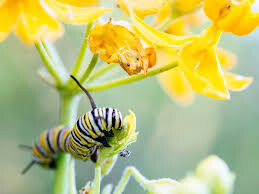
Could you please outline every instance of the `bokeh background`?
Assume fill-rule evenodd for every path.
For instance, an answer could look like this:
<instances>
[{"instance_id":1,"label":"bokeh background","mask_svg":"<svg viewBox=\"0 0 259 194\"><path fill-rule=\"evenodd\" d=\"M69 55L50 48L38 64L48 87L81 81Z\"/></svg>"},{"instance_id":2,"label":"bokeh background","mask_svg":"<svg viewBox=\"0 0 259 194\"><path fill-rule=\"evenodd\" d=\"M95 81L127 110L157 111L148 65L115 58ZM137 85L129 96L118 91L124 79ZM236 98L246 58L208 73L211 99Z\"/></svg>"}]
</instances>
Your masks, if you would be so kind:
<instances>
[{"instance_id":1,"label":"bokeh background","mask_svg":"<svg viewBox=\"0 0 259 194\"><path fill-rule=\"evenodd\" d=\"M126 166L134 165L149 179L168 177L179 180L194 169L199 161L210 154L216 154L226 161L232 171L236 173L235 194L253 194L258 193L259 168L259 82L258 78L259 72L259 29L249 35L240 38L225 33L220 42L220 46L236 53L238 57L238 65L233 72L254 77L254 82L246 91L239 93L233 93L230 101L220 101L197 95L193 105L186 107L181 107L169 98L161 88L155 77L146 79L139 82L105 91L93 93L94 98L99 106L112 106L121 110L125 115L128 109L133 110L137 117L137 129L139 133L137 142L128 148L132 153L129 158L120 158L109 176L104 178L102 186L108 183L116 184ZM54 174L52 170L45 170L37 166L33 167L26 175L22 176L20 172L31 159L31 154L18 149L18 144L25 144L32 145L35 139L43 130L58 124L59 116L59 106L58 95L54 89L50 88L38 77L37 72L43 65L34 47L30 45L26 45L12 35L0 45L0 127L1 131L0 140L0 193L6 194L35 193L42 194L51 193ZM83 27L66 26L66 33L64 37L58 40L56 44L67 66L70 70L80 48L80 42L83 37L84 31ZM77 188L81 188L86 182L93 179L94 174L93 163L76 161ZM142 188L131 178L126 190L126 194L133 194L143 193ZM79 116L90 109L87 98L83 98L80 104ZM252 9L259 10L259 2Z\"/></svg>"}]
</instances>

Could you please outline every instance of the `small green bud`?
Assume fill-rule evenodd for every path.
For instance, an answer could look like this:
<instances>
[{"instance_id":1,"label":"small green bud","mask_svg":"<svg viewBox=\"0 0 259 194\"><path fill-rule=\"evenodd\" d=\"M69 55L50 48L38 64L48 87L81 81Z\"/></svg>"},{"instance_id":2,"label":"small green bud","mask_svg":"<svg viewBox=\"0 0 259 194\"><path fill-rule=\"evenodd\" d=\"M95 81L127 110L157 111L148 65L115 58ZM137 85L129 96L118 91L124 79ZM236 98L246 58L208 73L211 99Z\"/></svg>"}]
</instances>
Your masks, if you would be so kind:
<instances>
[{"instance_id":1,"label":"small green bud","mask_svg":"<svg viewBox=\"0 0 259 194\"><path fill-rule=\"evenodd\" d=\"M204 182L197 178L193 176L190 176L180 181L180 185L178 186L176 194L209 194L209 192L207 186Z\"/></svg>"},{"instance_id":2,"label":"small green bud","mask_svg":"<svg viewBox=\"0 0 259 194\"><path fill-rule=\"evenodd\" d=\"M200 162L195 172L195 176L204 181L208 186L212 194L228 194L232 193L233 184L235 179L235 174L231 173L227 165L223 160L216 156L212 155Z\"/></svg>"},{"instance_id":3,"label":"small green bud","mask_svg":"<svg viewBox=\"0 0 259 194\"><path fill-rule=\"evenodd\" d=\"M127 146L136 141L136 140L138 133L135 132L136 126L136 118L133 112L129 110L130 114L125 117L123 121L122 129L116 130L114 130L114 137L108 138L108 142L111 147L107 147L101 146L100 149L99 157L96 165L98 166L102 164L105 160L113 156L118 154L122 151L127 148Z\"/></svg>"}]
</instances>

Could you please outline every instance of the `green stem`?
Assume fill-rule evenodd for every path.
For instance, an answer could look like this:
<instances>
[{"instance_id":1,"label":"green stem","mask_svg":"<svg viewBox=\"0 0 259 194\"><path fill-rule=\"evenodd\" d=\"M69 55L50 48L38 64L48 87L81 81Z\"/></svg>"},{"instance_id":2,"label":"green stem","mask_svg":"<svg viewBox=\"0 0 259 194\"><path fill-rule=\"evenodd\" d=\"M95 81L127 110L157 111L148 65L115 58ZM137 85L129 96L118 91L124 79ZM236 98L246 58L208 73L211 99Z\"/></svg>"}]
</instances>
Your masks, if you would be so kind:
<instances>
[{"instance_id":1,"label":"green stem","mask_svg":"<svg viewBox=\"0 0 259 194\"><path fill-rule=\"evenodd\" d=\"M75 159L71 157L70 159L69 172L69 194L77 194L76 184L75 175Z\"/></svg>"},{"instance_id":2,"label":"green stem","mask_svg":"<svg viewBox=\"0 0 259 194\"><path fill-rule=\"evenodd\" d=\"M105 63L104 67L103 67L99 69L90 76L88 80L90 82L98 78L104 74L108 71L112 69L113 69L113 68L118 66L118 63L111 63L107 65Z\"/></svg>"},{"instance_id":3,"label":"green stem","mask_svg":"<svg viewBox=\"0 0 259 194\"><path fill-rule=\"evenodd\" d=\"M57 167L55 171L53 194L67 194L68 190L69 170L69 165L71 157L70 155L65 153L61 153L58 157L57 162ZM61 95L60 120L61 124L69 126L72 126L76 119L76 116L78 105L80 98L79 96L75 96L68 94L61 94Z\"/></svg>"},{"instance_id":4,"label":"green stem","mask_svg":"<svg viewBox=\"0 0 259 194\"><path fill-rule=\"evenodd\" d=\"M82 83L82 84L86 81L87 81L88 78L91 73L96 65L97 61L98 61L99 53L95 53L92 58L86 70L80 79L80 83Z\"/></svg>"},{"instance_id":5,"label":"green stem","mask_svg":"<svg viewBox=\"0 0 259 194\"><path fill-rule=\"evenodd\" d=\"M174 64L167 65L160 68L154 69L146 73L146 75L144 75L144 73L139 74L134 76L123 78L116 80L115 80L105 83L100 84L87 87L86 87L88 91L97 91L104 90L115 87L127 84L134 82L150 77L164 72L174 68L178 66L177 65L176 63L172 63ZM78 92L81 92L79 89Z\"/></svg>"},{"instance_id":6,"label":"green stem","mask_svg":"<svg viewBox=\"0 0 259 194\"><path fill-rule=\"evenodd\" d=\"M86 30L83 41L82 42L81 48L75 64L73 69L72 74L73 75L76 77L78 77L79 71L84 61L87 49L88 44L87 39L89 34L92 27L92 23L89 23L86 28Z\"/></svg>"},{"instance_id":7,"label":"green stem","mask_svg":"<svg viewBox=\"0 0 259 194\"><path fill-rule=\"evenodd\" d=\"M134 167L129 167L127 168L126 168L118 184L115 189L114 193L112 194L121 194L124 190L129 180L131 174L134 178L135 178L138 183L143 186L147 184L146 183L149 181L142 175L141 175L139 171Z\"/></svg>"},{"instance_id":8,"label":"green stem","mask_svg":"<svg viewBox=\"0 0 259 194\"><path fill-rule=\"evenodd\" d=\"M96 166L95 169L95 176L93 184L93 194L98 194L100 193L101 177L101 166Z\"/></svg>"},{"instance_id":9,"label":"green stem","mask_svg":"<svg viewBox=\"0 0 259 194\"><path fill-rule=\"evenodd\" d=\"M59 69L58 69L56 65L52 60L45 49L42 43L40 42L39 42L35 44L35 46L46 67L50 73L55 79L58 86L63 85L65 81L65 77L62 76L63 72L62 74Z\"/></svg>"},{"instance_id":10,"label":"green stem","mask_svg":"<svg viewBox=\"0 0 259 194\"><path fill-rule=\"evenodd\" d=\"M63 62L56 49L52 42L45 40L43 41L41 41L41 43L44 47L47 53L54 63L58 65L62 65L62 66L64 65Z\"/></svg>"}]
</instances>

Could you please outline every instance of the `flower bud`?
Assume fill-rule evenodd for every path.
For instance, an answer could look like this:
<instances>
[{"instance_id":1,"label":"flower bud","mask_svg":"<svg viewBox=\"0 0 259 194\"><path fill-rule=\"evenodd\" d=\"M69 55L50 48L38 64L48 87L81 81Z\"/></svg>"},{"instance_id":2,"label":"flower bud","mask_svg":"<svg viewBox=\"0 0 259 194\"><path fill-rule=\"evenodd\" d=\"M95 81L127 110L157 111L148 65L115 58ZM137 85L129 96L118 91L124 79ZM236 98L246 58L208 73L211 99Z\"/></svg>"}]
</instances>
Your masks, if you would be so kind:
<instances>
[{"instance_id":1,"label":"flower bud","mask_svg":"<svg viewBox=\"0 0 259 194\"><path fill-rule=\"evenodd\" d=\"M115 155L119 154L122 151L127 148L128 145L136 141L136 140L138 133L135 132L136 126L136 120L135 116L133 112L129 110L130 114L125 117L123 121L122 129L116 130L114 130L114 136L110 138L108 138L108 142L111 147L108 147L100 146L100 150L99 157L97 161L97 166L102 165L105 160L114 156Z\"/></svg>"},{"instance_id":2,"label":"flower bud","mask_svg":"<svg viewBox=\"0 0 259 194\"><path fill-rule=\"evenodd\" d=\"M195 176L207 183L208 186L212 194L227 194L231 193L233 185L235 178L235 174L231 173L228 167L225 162L218 157L216 156L209 156L209 157L202 161L198 166L195 173Z\"/></svg>"},{"instance_id":3,"label":"flower bud","mask_svg":"<svg viewBox=\"0 0 259 194\"><path fill-rule=\"evenodd\" d=\"M186 178L181 181L176 193L179 194L209 194L209 192L206 184L199 179L193 176L191 176Z\"/></svg>"}]
</instances>

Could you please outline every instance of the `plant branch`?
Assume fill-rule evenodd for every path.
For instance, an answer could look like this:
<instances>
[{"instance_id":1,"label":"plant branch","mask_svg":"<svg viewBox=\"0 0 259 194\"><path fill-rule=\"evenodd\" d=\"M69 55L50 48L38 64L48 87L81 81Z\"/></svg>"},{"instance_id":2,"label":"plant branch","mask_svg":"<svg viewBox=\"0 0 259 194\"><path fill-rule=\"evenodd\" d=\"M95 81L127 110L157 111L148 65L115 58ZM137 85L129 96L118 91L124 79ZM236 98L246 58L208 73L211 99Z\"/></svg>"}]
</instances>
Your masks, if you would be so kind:
<instances>
[{"instance_id":1,"label":"plant branch","mask_svg":"<svg viewBox=\"0 0 259 194\"><path fill-rule=\"evenodd\" d=\"M52 60L48 53L45 49L42 43L43 42L39 42L35 44L35 46L38 52L46 67L50 73L55 79L57 84L57 86L63 85L65 81L65 77L62 76L63 73L57 68L57 66Z\"/></svg>"},{"instance_id":2,"label":"plant branch","mask_svg":"<svg viewBox=\"0 0 259 194\"><path fill-rule=\"evenodd\" d=\"M86 87L89 92L94 91L99 91L104 90L115 87L127 84L134 82L150 77L164 72L174 68L177 67L177 64L175 63L168 65L155 69L151 70L144 75L144 73L139 74L134 76L123 78L117 80L109 81L109 82L96 85ZM79 89L77 92L81 92Z\"/></svg>"},{"instance_id":3,"label":"plant branch","mask_svg":"<svg viewBox=\"0 0 259 194\"><path fill-rule=\"evenodd\" d=\"M99 54L100 53L95 53L92 58L86 70L80 79L80 83L82 83L82 84L86 81L87 81L88 78L91 73L96 65L98 60Z\"/></svg>"},{"instance_id":4,"label":"plant branch","mask_svg":"<svg viewBox=\"0 0 259 194\"><path fill-rule=\"evenodd\" d=\"M84 61L88 45L87 39L89 34L92 27L92 23L89 23L86 28L86 30L83 41L82 42L81 48L79 54L75 63L72 71L72 75L75 75L73 76L78 77L79 71Z\"/></svg>"},{"instance_id":5,"label":"plant branch","mask_svg":"<svg viewBox=\"0 0 259 194\"><path fill-rule=\"evenodd\" d=\"M111 63L106 65L105 63L104 67L103 67L99 69L90 76L88 80L90 82L98 78L104 74L108 71L119 65L118 63Z\"/></svg>"},{"instance_id":6,"label":"plant branch","mask_svg":"<svg viewBox=\"0 0 259 194\"><path fill-rule=\"evenodd\" d=\"M58 157L57 162L57 166L55 172L53 194L67 194L68 190L69 180L69 169L71 157L69 154L65 153L61 153ZM69 94L61 94L60 97L61 95L60 120L61 124L68 126L71 126L75 122L78 105L80 98L80 96L73 96Z\"/></svg>"},{"instance_id":7,"label":"plant branch","mask_svg":"<svg viewBox=\"0 0 259 194\"><path fill-rule=\"evenodd\" d=\"M95 169L95 176L93 184L93 194L98 194L100 193L101 177L101 166L96 166Z\"/></svg>"},{"instance_id":8,"label":"plant branch","mask_svg":"<svg viewBox=\"0 0 259 194\"><path fill-rule=\"evenodd\" d=\"M142 175L140 173L135 167L129 167L127 168L126 168L118 184L115 189L113 194L121 194L124 190L129 180L131 174L134 178L135 178L137 182L143 186L144 185L149 181Z\"/></svg>"}]
</instances>

